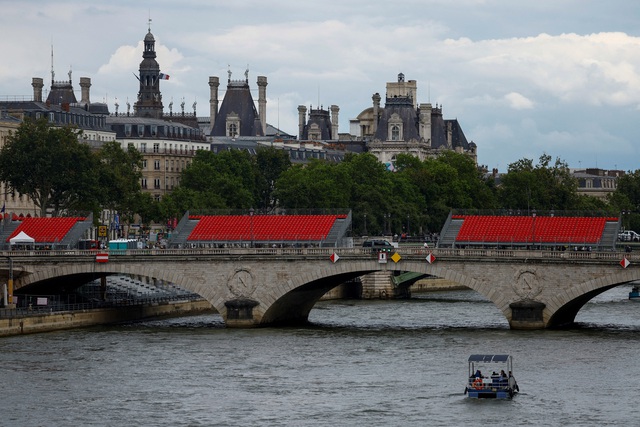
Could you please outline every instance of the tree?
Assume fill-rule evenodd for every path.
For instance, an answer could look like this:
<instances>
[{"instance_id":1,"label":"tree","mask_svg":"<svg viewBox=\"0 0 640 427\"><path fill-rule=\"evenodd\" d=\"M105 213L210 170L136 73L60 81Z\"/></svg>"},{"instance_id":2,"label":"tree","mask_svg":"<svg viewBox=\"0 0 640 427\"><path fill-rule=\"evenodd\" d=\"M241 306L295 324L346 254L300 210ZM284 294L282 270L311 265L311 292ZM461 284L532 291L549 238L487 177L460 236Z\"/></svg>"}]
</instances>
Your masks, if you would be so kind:
<instances>
[{"instance_id":1,"label":"tree","mask_svg":"<svg viewBox=\"0 0 640 427\"><path fill-rule=\"evenodd\" d=\"M640 170L636 170L618 178L616 190L608 199L612 209L618 212L624 212L623 225L628 228L637 230L640 229Z\"/></svg>"},{"instance_id":2,"label":"tree","mask_svg":"<svg viewBox=\"0 0 640 427\"><path fill-rule=\"evenodd\" d=\"M291 167L291 163L289 155L287 151L270 148L262 148L258 149L256 157L255 193L255 198L258 208L267 212L273 210L276 206L278 200L274 197L275 187L275 183L282 174Z\"/></svg>"},{"instance_id":3,"label":"tree","mask_svg":"<svg viewBox=\"0 0 640 427\"><path fill-rule=\"evenodd\" d=\"M142 176L141 172L143 159L141 153L131 146L125 152L117 141L112 141L103 145L96 154L99 166L96 171L100 182L99 198L102 208L118 211L123 219L130 221L143 205L141 201L141 187L140 180Z\"/></svg>"},{"instance_id":4,"label":"tree","mask_svg":"<svg viewBox=\"0 0 640 427\"><path fill-rule=\"evenodd\" d=\"M551 167L551 156L544 154L540 157L538 164L534 166L531 159L522 159L509 165L508 172L501 177L501 185L498 193L501 206L506 209L519 209L529 211L534 208L545 210L573 210L578 208L580 201L577 195L577 180L572 176L566 163L558 158Z\"/></svg>"},{"instance_id":5,"label":"tree","mask_svg":"<svg viewBox=\"0 0 640 427\"><path fill-rule=\"evenodd\" d=\"M39 209L40 216L46 216L49 209L56 216L62 209L91 209L95 207L95 193L98 183L95 171L97 163L88 146L78 141L79 131L69 126L59 128L50 126L46 118L36 120L26 119L14 133L10 135L5 146L0 151L0 180L6 182L8 187L30 197Z\"/></svg>"},{"instance_id":6,"label":"tree","mask_svg":"<svg viewBox=\"0 0 640 427\"><path fill-rule=\"evenodd\" d=\"M254 194L255 177L252 157L245 151L233 150L216 154L209 151L198 151L192 163L182 172L180 185L173 193L177 192L183 201L191 200L192 209L247 208L255 205Z\"/></svg>"}]
</instances>

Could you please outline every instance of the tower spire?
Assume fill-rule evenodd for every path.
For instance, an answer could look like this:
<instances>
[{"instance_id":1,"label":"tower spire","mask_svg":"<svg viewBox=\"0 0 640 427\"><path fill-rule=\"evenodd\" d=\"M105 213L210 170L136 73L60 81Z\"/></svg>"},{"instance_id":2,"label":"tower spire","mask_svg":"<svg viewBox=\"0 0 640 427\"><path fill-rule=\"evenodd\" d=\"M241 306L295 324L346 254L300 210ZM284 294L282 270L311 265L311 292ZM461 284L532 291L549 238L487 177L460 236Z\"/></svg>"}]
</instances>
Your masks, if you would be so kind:
<instances>
[{"instance_id":1,"label":"tower spire","mask_svg":"<svg viewBox=\"0 0 640 427\"><path fill-rule=\"evenodd\" d=\"M52 84L53 84L55 77L54 66L54 62L53 57L54 59L53 42L51 45L51 74Z\"/></svg>"}]
</instances>

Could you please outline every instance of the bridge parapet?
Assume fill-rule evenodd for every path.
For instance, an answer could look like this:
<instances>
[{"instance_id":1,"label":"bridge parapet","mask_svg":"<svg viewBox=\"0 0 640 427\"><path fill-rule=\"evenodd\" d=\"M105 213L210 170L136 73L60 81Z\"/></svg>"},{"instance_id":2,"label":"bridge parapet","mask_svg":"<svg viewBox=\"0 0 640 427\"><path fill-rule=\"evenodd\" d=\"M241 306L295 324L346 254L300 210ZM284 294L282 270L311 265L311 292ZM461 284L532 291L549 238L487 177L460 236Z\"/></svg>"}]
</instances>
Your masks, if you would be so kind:
<instances>
[{"instance_id":1,"label":"bridge parapet","mask_svg":"<svg viewBox=\"0 0 640 427\"><path fill-rule=\"evenodd\" d=\"M462 249L444 248L428 249L421 246L400 246L393 255L380 262L378 255L369 248L356 247L346 248L200 248L178 249L139 249L108 251L108 262L96 263L96 251L75 250L49 251L4 251L0 256L12 260L0 272L9 277L9 265L13 266L16 290L31 286L42 286L63 277L65 285L108 275L121 274L151 278L173 283L206 298L227 321L241 327L273 323L305 321L317 300L329 290L343 282L375 271L412 272L443 278L475 290L495 304L514 328L543 328L572 321L580 307L595 295L616 285L640 279L640 253L498 249ZM624 269L619 263L624 256L632 263ZM426 260L428 253L436 257L431 263Z\"/></svg>"}]
</instances>

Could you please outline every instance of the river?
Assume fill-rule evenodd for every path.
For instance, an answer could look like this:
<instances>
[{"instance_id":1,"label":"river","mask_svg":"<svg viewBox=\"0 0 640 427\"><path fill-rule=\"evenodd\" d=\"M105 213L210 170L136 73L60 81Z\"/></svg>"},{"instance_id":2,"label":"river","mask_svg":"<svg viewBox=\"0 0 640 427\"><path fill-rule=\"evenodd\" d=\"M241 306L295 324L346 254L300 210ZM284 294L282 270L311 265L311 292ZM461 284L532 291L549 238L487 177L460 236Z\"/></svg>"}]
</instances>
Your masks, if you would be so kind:
<instances>
[{"instance_id":1,"label":"river","mask_svg":"<svg viewBox=\"0 0 640 427\"><path fill-rule=\"evenodd\" d=\"M572 426L639 425L640 411L637 401L640 345L640 304L627 300L628 286L621 286L596 297L580 311L575 329L513 332L495 306L471 290L425 293L403 301L322 301L311 311L309 327L239 330L225 329L219 316L198 316L12 337L0 339L0 382L2 386L0 426L441 426L490 425ZM464 397L468 356L473 353L511 353L514 358L514 372L522 392L510 401L471 400Z\"/></svg>"}]
</instances>

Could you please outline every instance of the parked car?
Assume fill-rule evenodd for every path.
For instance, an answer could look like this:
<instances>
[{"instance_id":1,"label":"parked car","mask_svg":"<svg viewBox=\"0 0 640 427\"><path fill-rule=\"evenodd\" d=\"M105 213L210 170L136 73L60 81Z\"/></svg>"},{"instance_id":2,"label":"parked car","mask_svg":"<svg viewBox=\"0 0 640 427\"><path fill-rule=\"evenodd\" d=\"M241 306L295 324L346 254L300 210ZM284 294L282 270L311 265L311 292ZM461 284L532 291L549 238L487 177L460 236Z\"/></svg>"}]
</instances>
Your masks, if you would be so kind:
<instances>
[{"instance_id":1,"label":"parked car","mask_svg":"<svg viewBox=\"0 0 640 427\"><path fill-rule=\"evenodd\" d=\"M627 231L623 231L618 234L618 240L622 241L633 242L640 242L640 234L639 234L634 231L630 230L625 230Z\"/></svg>"},{"instance_id":2,"label":"parked car","mask_svg":"<svg viewBox=\"0 0 640 427\"><path fill-rule=\"evenodd\" d=\"M375 239L371 240L367 240L363 242L363 247L370 247L373 251L378 252L380 251L391 252L395 246L387 240L381 239Z\"/></svg>"}]
</instances>

